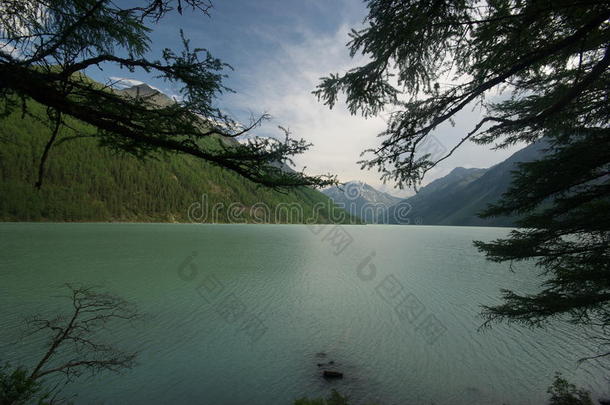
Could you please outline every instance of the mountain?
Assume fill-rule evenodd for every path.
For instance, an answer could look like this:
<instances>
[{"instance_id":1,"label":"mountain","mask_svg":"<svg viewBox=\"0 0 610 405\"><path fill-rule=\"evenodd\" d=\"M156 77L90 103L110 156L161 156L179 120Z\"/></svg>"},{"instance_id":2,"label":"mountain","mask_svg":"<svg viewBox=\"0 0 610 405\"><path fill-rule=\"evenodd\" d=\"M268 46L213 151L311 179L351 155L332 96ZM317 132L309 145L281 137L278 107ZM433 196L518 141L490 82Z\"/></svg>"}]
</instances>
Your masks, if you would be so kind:
<instances>
[{"instance_id":1,"label":"mountain","mask_svg":"<svg viewBox=\"0 0 610 405\"><path fill-rule=\"evenodd\" d=\"M339 187L331 187L321 191L333 200L338 205L345 208L350 214L359 218L369 223L388 223L387 216L388 208L402 200L399 198L378 190L369 185L359 181L350 181Z\"/></svg>"},{"instance_id":2,"label":"mountain","mask_svg":"<svg viewBox=\"0 0 610 405\"><path fill-rule=\"evenodd\" d=\"M507 190L512 180L512 171L517 170L517 163L535 160L542 154L547 145L543 140L530 145L518 151L504 161L487 169L469 169L458 167L444 177L436 180L421 189L416 195L401 201L390 208L388 217L391 223L400 224L412 223L434 225L506 226L514 226L515 217L502 217L485 219L479 218L477 214L485 209L488 204L498 201L503 193Z\"/></svg>"},{"instance_id":3,"label":"mountain","mask_svg":"<svg viewBox=\"0 0 610 405\"><path fill-rule=\"evenodd\" d=\"M144 160L100 146L93 135L96 129L79 121L67 118L71 128L64 128L50 152L46 174L41 191L34 188L40 156L51 132L44 121L22 116L20 108L0 121L0 221L94 221L187 222L194 220L198 222L303 222L315 216L317 222L361 222L333 204L331 200L319 191L304 187L281 193L257 185L232 172L190 156L168 153ZM145 85L121 91L128 95L152 96L158 104L173 102L169 97ZM38 117L46 117L45 107L31 100L27 100L28 109Z\"/></svg>"},{"instance_id":4,"label":"mountain","mask_svg":"<svg viewBox=\"0 0 610 405\"><path fill-rule=\"evenodd\" d=\"M172 105L175 101L163 93L158 90L154 89L148 85L144 83L138 85L127 88L120 90L114 90L120 94L124 94L130 97L139 98L137 97L144 98L150 102L160 106L167 106Z\"/></svg>"}]
</instances>

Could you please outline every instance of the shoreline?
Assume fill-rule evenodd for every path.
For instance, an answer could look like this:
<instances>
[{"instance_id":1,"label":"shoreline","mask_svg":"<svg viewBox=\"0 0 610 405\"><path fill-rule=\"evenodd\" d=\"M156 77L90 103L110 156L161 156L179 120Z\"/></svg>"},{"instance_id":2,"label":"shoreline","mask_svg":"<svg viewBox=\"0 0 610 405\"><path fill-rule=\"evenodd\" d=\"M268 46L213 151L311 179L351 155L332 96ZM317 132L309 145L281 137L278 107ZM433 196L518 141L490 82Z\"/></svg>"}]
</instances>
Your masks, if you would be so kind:
<instances>
[{"instance_id":1,"label":"shoreline","mask_svg":"<svg viewBox=\"0 0 610 405\"><path fill-rule=\"evenodd\" d=\"M371 227L382 226L413 228L428 227L468 228L491 228L514 229L520 229L516 227L502 226L463 225L444 225L422 224L415 224L411 225L405 224L384 224L362 223L283 223L263 222L259 223L255 222L177 222L160 222L152 221L148 222L138 221L12 221L0 220L0 224L140 224L144 225L148 224L167 225L254 225L299 225L303 226L312 225L330 225L353 226L367 226Z\"/></svg>"}]
</instances>

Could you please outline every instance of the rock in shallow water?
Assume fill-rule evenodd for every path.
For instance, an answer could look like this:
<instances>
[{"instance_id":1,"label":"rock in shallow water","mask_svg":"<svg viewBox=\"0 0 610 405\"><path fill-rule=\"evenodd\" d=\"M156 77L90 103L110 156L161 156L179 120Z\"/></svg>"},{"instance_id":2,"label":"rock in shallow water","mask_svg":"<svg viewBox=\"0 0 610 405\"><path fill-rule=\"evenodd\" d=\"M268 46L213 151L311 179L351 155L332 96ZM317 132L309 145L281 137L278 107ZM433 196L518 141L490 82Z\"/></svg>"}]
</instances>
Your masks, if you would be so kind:
<instances>
[{"instance_id":1,"label":"rock in shallow water","mask_svg":"<svg viewBox=\"0 0 610 405\"><path fill-rule=\"evenodd\" d=\"M325 378L334 379L339 379L343 378L343 373L336 371L329 370L325 370L323 373L323 377Z\"/></svg>"}]
</instances>

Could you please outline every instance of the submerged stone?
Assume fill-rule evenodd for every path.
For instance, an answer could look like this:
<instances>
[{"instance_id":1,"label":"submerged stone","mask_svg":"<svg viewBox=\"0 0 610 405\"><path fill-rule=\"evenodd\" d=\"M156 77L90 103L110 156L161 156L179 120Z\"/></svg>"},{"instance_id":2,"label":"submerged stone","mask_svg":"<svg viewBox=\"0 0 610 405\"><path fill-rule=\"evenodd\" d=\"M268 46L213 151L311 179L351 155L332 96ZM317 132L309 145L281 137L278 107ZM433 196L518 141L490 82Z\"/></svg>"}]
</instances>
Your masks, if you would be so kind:
<instances>
[{"instance_id":1,"label":"submerged stone","mask_svg":"<svg viewBox=\"0 0 610 405\"><path fill-rule=\"evenodd\" d=\"M339 379L343 378L343 373L336 371L329 370L325 370L323 373L324 378L335 379Z\"/></svg>"}]
</instances>

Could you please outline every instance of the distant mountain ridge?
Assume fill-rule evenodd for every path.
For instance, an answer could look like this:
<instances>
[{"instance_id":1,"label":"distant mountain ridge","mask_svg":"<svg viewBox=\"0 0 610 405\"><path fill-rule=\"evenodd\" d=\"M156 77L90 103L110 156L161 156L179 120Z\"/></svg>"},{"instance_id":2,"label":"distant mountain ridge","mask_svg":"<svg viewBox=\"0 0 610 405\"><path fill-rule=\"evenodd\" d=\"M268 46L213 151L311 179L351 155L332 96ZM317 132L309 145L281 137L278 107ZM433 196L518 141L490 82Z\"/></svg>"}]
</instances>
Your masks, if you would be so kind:
<instances>
[{"instance_id":1,"label":"distant mountain ridge","mask_svg":"<svg viewBox=\"0 0 610 405\"><path fill-rule=\"evenodd\" d=\"M118 93L127 95L131 97L138 98L138 97L143 98L157 105L162 106L166 106L174 104L176 101L160 91L151 87L145 83L118 90L114 90Z\"/></svg>"},{"instance_id":2,"label":"distant mountain ridge","mask_svg":"<svg viewBox=\"0 0 610 405\"><path fill-rule=\"evenodd\" d=\"M390 223L399 224L413 223L435 225L484 226L514 226L516 217L480 218L476 215L483 211L489 204L497 202L508 188L512 180L512 171L517 170L517 163L532 161L540 157L548 145L545 141L538 141L518 151L502 162L487 169L469 169L458 167L444 177L436 180L424 187L415 195L403 200L389 208L388 216ZM398 214L409 210L408 217Z\"/></svg>"},{"instance_id":3,"label":"distant mountain ridge","mask_svg":"<svg viewBox=\"0 0 610 405\"><path fill-rule=\"evenodd\" d=\"M517 169L517 163L537 160L548 146L545 140L541 140L518 151L505 160L489 168L469 168L457 167L444 177L435 180L420 189L418 193L408 198L402 199L380 191L360 181L349 181L341 187L332 187L322 191L336 203L347 210L352 215L358 217L368 223L411 224L464 226L514 226L516 217L479 218L477 214L483 211L490 204L497 202L508 189L512 179L512 172Z\"/></svg>"},{"instance_id":4,"label":"distant mountain ridge","mask_svg":"<svg viewBox=\"0 0 610 405\"><path fill-rule=\"evenodd\" d=\"M387 217L388 209L393 205L401 201L401 198L393 196L387 193L380 191L365 183L360 181L349 181L338 187L331 187L321 191L333 200L338 205L348 211L348 213L361 219L368 223L388 223Z\"/></svg>"}]
</instances>

